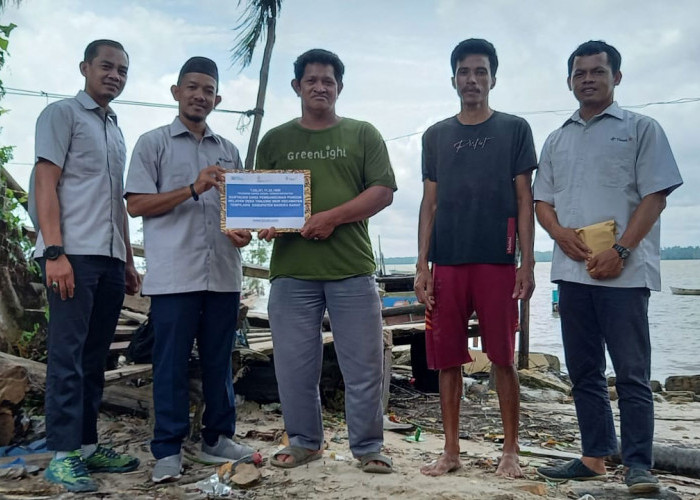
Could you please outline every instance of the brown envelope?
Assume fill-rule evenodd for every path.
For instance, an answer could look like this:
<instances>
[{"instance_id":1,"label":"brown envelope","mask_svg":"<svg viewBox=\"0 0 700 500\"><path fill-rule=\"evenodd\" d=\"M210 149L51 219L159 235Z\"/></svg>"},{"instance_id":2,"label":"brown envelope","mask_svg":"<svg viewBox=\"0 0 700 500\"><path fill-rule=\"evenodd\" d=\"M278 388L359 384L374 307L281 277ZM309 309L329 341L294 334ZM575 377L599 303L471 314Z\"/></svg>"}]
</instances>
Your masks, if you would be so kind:
<instances>
[{"instance_id":1,"label":"brown envelope","mask_svg":"<svg viewBox=\"0 0 700 500\"><path fill-rule=\"evenodd\" d=\"M603 251L611 248L616 243L615 226L615 220L606 221L576 229L576 232L579 237L591 250L593 256Z\"/></svg>"}]
</instances>

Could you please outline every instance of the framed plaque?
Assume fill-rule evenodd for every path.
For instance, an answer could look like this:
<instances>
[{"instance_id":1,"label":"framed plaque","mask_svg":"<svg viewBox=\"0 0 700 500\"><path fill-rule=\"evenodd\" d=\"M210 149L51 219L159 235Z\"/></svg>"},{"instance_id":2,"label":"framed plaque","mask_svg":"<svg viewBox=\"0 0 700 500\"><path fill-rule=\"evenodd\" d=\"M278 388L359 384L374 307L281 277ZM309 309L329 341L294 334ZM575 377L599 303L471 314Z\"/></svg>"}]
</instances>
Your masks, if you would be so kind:
<instances>
[{"instance_id":1,"label":"framed plaque","mask_svg":"<svg viewBox=\"0 0 700 500\"><path fill-rule=\"evenodd\" d=\"M224 183L220 186L221 210L221 229L240 229L255 230L266 229L274 226L278 232L299 232L311 214L310 170L226 170Z\"/></svg>"}]
</instances>

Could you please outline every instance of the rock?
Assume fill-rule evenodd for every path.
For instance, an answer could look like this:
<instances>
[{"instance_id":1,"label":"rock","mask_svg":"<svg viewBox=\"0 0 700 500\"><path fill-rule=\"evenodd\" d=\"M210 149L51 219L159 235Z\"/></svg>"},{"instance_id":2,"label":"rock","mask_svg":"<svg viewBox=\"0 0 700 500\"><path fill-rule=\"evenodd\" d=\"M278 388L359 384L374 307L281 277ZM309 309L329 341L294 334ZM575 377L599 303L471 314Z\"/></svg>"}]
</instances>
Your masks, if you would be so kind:
<instances>
[{"instance_id":1,"label":"rock","mask_svg":"<svg viewBox=\"0 0 700 500\"><path fill-rule=\"evenodd\" d=\"M554 355L542 353L529 353L529 364L528 369L535 371L552 371L557 373L561 371L561 365L559 359ZM486 354L481 351L470 350L469 353L473 361L463 365L463 373L466 375L472 375L478 373L490 373L491 369L491 363ZM519 357L516 351L515 360Z\"/></svg>"},{"instance_id":2,"label":"rock","mask_svg":"<svg viewBox=\"0 0 700 500\"><path fill-rule=\"evenodd\" d=\"M610 401L615 401L619 399L619 398L616 387L614 386L610 386L609 388L608 386L609 393L609 397Z\"/></svg>"},{"instance_id":3,"label":"rock","mask_svg":"<svg viewBox=\"0 0 700 500\"><path fill-rule=\"evenodd\" d=\"M231 483L235 484L241 487L248 487L253 485L261 479L262 475L259 469L253 464L244 464L236 465L235 472L230 479Z\"/></svg>"},{"instance_id":4,"label":"rock","mask_svg":"<svg viewBox=\"0 0 700 500\"><path fill-rule=\"evenodd\" d=\"M524 484L517 486L517 489L528 492L535 495L541 496L545 496L547 493L547 489L545 484L541 483L537 483L533 482L534 483L530 483Z\"/></svg>"},{"instance_id":5,"label":"rock","mask_svg":"<svg viewBox=\"0 0 700 500\"><path fill-rule=\"evenodd\" d=\"M538 389L521 386L520 391L520 398L522 402L536 402L547 403L556 402L563 403L568 400L568 396L559 391L551 389Z\"/></svg>"},{"instance_id":6,"label":"rock","mask_svg":"<svg viewBox=\"0 0 700 500\"><path fill-rule=\"evenodd\" d=\"M667 391L663 394L667 401L674 403L689 403L695 401L695 393L691 391Z\"/></svg>"},{"instance_id":7,"label":"rock","mask_svg":"<svg viewBox=\"0 0 700 500\"><path fill-rule=\"evenodd\" d=\"M19 404L24 398L29 386L27 369L21 366L15 365L0 369L0 404L7 403L14 405Z\"/></svg>"},{"instance_id":8,"label":"rock","mask_svg":"<svg viewBox=\"0 0 700 500\"><path fill-rule=\"evenodd\" d=\"M652 392L654 393L658 393L662 392L663 388L660 382L656 380L651 380L650 383Z\"/></svg>"},{"instance_id":9,"label":"rock","mask_svg":"<svg viewBox=\"0 0 700 500\"><path fill-rule=\"evenodd\" d=\"M553 389L568 395L571 389L570 386L549 372L543 372L528 370L519 370L518 373L521 385L536 388Z\"/></svg>"},{"instance_id":10,"label":"rock","mask_svg":"<svg viewBox=\"0 0 700 500\"><path fill-rule=\"evenodd\" d=\"M392 365L411 365L410 345L401 345L399 346L395 346L392 350L392 358L393 356Z\"/></svg>"},{"instance_id":11,"label":"rock","mask_svg":"<svg viewBox=\"0 0 700 500\"><path fill-rule=\"evenodd\" d=\"M691 391L696 394L700 394L700 375L695 375L693 376L671 376L666 379L665 386L666 391Z\"/></svg>"}]
</instances>

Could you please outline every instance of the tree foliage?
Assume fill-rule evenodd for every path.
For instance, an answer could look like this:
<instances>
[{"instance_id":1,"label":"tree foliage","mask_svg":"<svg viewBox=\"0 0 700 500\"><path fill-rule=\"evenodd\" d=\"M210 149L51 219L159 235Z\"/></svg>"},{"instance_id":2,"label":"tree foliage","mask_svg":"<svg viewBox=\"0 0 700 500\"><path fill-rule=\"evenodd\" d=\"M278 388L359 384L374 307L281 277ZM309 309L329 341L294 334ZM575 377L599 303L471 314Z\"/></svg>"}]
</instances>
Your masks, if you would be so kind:
<instances>
[{"instance_id":1,"label":"tree foliage","mask_svg":"<svg viewBox=\"0 0 700 500\"><path fill-rule=\"evenodd\" d=\"M277 19L281 6L282 0L249 0L245 9L239 19L239 23L234 29L235 31L242 30L236 37L234 46L231 50L231 61L233 65L241 64L241 69L247 67L251 62L256 47L260 39L267 32L271 20ZM240 7L241 1L238 2Z\"/></svg>"}]
</instances>

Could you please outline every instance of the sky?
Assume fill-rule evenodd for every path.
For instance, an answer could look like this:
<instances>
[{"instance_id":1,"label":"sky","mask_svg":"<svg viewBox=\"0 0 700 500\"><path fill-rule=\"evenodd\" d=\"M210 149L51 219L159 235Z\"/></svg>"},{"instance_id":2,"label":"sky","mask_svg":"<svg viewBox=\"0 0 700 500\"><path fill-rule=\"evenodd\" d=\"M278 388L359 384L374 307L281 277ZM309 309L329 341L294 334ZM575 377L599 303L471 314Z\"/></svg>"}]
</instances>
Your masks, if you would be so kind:
<instances>
[{"instance_id":1,"label":"sky","mask_svg":"<svg viewBox=\"0 0 700 500\"><path fill-rule=\"evenodd\" d=\"M385 257L416 256L418 209L422 193L421 170L421 134L428 126L459 111L459 98L451 86L450 52L459 41L472 37L486 38L494 44L500 57L496 85L490 95L491 108L524 116L531 125L538 153L548 134L561 125L578 106L566 84L566 60L580 42L602 38L622 52L622 82L615 92L617 102L624 107L688 99L686 103L652 104L634 110L654 117L665 129L685 183L670 196L662 220L662 247L700 245L700 140L700 84L700 33L697 29L700 5L696 0L630 0L574 2L567 0L516 1L512 0L351 0L283 0L272 59L262 132L300 115L300 104L290 85L293 61L304 51L317 47L335 51L346 65L344 87L337 104L337 114L371 122L385 137L398 185L393 204L370 220L370 234L376 248L379 236ZM0 117L0 144L16 146L8 170L26 188L34 159L34 126L39 113L52 99L12 95L14 89L73 95L85 84L78 68L85 46L94 39L109 38L122 42L130 56L129 78L120 100L173 104L169 89L186 59L197 54L217 61L220 73L221 109L242 111L254 108L263 44L248 68L231 67L230 56L242 7L234 0L62 0L24 0L19 7L7 7L0 15L0 24L15 23L2 79L9 92L0 104L11 111ZM177 110L114 104L129 154L141 133L171 122ZM214 131L231 140L246 155L250 128L238 114L213 113L207 121ZM537 225L534 249L544 251L553 248L549 236Z\"/></svg>"}]
</instances>

